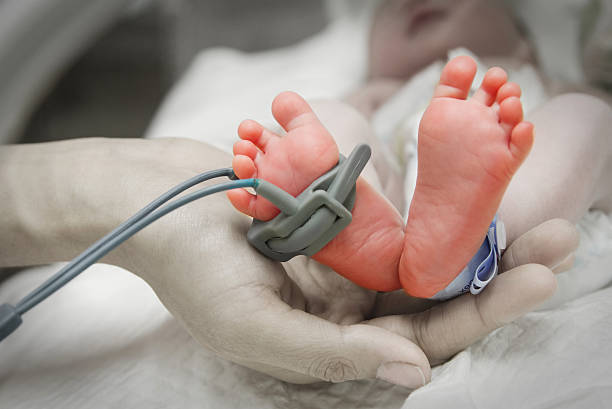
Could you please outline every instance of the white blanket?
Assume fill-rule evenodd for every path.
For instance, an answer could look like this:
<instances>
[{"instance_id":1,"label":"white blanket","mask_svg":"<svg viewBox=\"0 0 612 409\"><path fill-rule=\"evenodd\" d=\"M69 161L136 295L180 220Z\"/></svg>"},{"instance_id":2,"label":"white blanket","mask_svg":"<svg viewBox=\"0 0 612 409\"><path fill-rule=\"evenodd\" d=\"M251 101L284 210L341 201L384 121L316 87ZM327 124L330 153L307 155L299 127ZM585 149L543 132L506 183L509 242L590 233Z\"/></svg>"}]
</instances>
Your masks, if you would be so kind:
<instances>
[{"instance_id":1,"label":"white blanket","mask_svg":"<svg viewBox=\"0 0 612 409\"><path fill-rule=\"evenodd\" d=\"M435 369L432 383L408 396L408 390L377 381L346 382L342 384L290 385L221 359L199 346L166 311L146 284L131 274L112 266L98 265L26 315L23 326L0 345L0 408L147 408L156 407L197 408L399 408L447 408L450 402L454 408L605 408L612 389L612 368L609 358L612 354L612 287L584 296L555 309L531 314L495 332L462 352L446 364ZM575 269L563 275L571 281L571 275L609 280L612 262L612 219L594 213L581 223L583 240ZM0 300L15 301L60 266L33 269L12 278L0 288ZM562 292L565 280L560 280Z\"/></svg>"},{"instance_id":2,"label":"white blanket","mask_svg":"<svg viewBox=\"0 0 612 409\"><path fill-rule=\"evenodd\" d=\"M99 264L25 316L24 326L0 345L0 408L108 408L114 407L295 408L447 408L534 408L607 407L612 393L612 288L591 292L608 284L612 278L612 218L594 212L581 221L582 242L574 269L559 276L559 292L543 311L532 313L493 333L434 370L432 383L410 395L405 389L376 381L347 382L342 384L288 385L216 357L196 344L160 304L144 282L119 269ZM251 55L220 49L204 52L168 100L151 129L150 136L185 136L204 140L229 151L240 119L249 116L270 124L269 104L276 93L288 87L310 98L337 97L352 89L364 76L362 43L355 39L364 32L341 21L320 35L295 48ZM0 287L0 300L16 301L58 267L32 269L11 279Z\"/></svg>"}]
</instances>

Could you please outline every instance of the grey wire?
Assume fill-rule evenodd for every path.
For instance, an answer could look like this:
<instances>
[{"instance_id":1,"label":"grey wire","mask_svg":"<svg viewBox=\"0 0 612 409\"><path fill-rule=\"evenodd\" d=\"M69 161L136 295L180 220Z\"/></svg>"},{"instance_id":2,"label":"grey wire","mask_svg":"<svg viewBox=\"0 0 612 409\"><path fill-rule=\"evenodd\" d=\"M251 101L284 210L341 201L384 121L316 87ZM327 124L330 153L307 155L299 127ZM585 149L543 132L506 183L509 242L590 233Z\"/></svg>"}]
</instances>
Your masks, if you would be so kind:
<instances>
[{"instance_id":1,"label":"grey wire","mask_svg":"<svg viewBox=\"0 0 612 409\"><path fill-rule=\"evenodd\" d=\"M147 215L134 223L122 232L114 237L106 241L100 246L85 257L50 285L42 289L37 294L26 301L20 301L16 306L17 312L22 315L36 305L45 299L109 252L146 226L172 211L193 201L211 194L227 190L244 187L255 187L257 183L256 179L245 179L219 184L202 189L180 198L170 203L156 211Z\"/></svg>"},{"instance_id":2,"label":"grey wire","mask_svg":"<svg viewBox=\"0 0 612 409\"><path fill-rule=\"evenodd\" d=\"M64 268L61 275L57 274L50 280L39 287L16 305L16 309L19 314L23 314L45 299L109 252L146 226L172 211L195 200L221 191L244 187L254 187L258 182L254 179L243 179L211 186L197 191L180 198L156 210L151 206L156 202L158 208L162 203L157 202L164 196L167 202L169 192L175 192L176 187L138 213L139 217L134 216L128 220L130 224L125 223L97 242ZM193 183L194 178L187 182ZM178 186L185 186L186 182ZM142 212L147 209L148 213ZM223 174L218 176L227 176Z\"/></svg>"},{"instance_id":3,"label":"grey wire","mask_svg":"<svg viewBox=\"0 0 612 409\"><path fill-rule=\"evenodd\" d=\"M78 263L106 242L115 237L135 223L177 195L195 185L210 179L225 176L230 178L234 178L234 174L232 168L224 168L202 173L187 180L176 186L157 198L109 233L100 239L48 279L42 284L23 298L19 304L26 302L57 280Z\"/></svg>"}]
</instances>

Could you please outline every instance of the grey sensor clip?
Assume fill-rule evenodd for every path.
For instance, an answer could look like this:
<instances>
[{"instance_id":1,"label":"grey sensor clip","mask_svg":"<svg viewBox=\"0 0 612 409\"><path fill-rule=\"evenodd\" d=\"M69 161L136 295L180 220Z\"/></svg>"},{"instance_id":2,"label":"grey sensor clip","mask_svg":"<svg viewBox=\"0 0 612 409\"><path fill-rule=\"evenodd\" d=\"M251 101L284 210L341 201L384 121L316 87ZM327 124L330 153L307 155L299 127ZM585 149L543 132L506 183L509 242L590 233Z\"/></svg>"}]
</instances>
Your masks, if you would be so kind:
<instances>
[{"instance_id":1,"label":"grey sensor clip","mask_svg":"<svg viewBox=\"0 0 612 409\"><path fill-rule=\"evenodd\" d=\"M345 228L349 225L352 219L351 211L355 203L356 181L371 156L371 149L367 144L361 144L356 147L346 159L341 155L338 164L324 175L317 179L299 195L295 198L273 184L260 180L255 189L256 193L269 200L282 211L271 221L254 220L247 234L247 241L264 255L276 261L287 261L297 255L312 256L320 250Z\"/></svg>"}]
</instances>

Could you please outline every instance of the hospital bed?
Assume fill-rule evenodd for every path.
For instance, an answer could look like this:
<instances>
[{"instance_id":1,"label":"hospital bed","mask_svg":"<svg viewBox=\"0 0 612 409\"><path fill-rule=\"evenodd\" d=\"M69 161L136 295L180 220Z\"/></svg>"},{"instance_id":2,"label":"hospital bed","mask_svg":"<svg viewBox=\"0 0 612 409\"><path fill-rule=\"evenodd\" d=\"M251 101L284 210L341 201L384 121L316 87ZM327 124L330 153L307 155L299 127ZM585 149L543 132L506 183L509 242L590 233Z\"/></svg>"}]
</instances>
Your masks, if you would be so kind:
<instances>
[{"instance_id":1,"label":"hospital bed","mask_svg":"<svg viewBox=\"0 0 612 409\"><path fill-rule=\"evenodd\" d=\"M599 213L590 213L580 222L581 242L574 269L560 275L557 295L538 310L488 335L434 370L431 383L414 392L379 381L346 382L341 384L289 385L229 362L200 347L163 308L148 286L138 278L115 267L98 265L28 315L28 325L0 345L0 408L60 407L65 408L87 407L326 408L407 408L600 408L609 407L612 390L612 290L608 286L612 279L612 217ZM303 94L307 99L336 98L347 93L364 78L365 17L333 2L327 6L333 22L321 33L292 47L252 54L225 48L207 49L197 57L184 77L178 82L151 125L147 137L204 135L201 139L229 152L235 139L235 129L241 118L252 117L272 125L268 104L278 92L289 88ZM37 267L13 277L0 286L0 299L14 301L58 267ZM570 69L557 75L581 79L577 55L556 55L552 57L572 59ZM576 21L579 2L566 0L564 12L571 27ZM326 55L326 65L309 63L314 55ZM530 12L526 1L521 12L535 17L541 8ZM299 68L289 71L284 68L290 63ZM385 121L379 120L382 133ZM542 98L534 91L533 98Z\"/></svg>"}]
</instances>

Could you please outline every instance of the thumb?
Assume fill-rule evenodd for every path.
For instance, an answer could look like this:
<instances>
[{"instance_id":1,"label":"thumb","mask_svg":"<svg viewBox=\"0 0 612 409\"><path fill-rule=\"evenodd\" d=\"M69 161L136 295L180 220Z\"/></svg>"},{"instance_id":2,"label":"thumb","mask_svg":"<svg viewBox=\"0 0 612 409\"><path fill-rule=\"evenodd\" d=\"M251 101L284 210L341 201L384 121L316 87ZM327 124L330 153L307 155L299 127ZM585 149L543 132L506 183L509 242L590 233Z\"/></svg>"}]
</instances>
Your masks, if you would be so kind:
<instances>
[{"instance_id":1,"label":"thumb","mask_svg":"<svg viewBox=\"0 0 612 409\"><path fill-rule=\"evenodd\" d=\"M440 304L423 312L404 316L389 316L372 319L370 323L393 331L417 342L426 353L432 363L436 364L444 361L486 335L495 329L511 322L532 310L553 294L556 288L556 279L548 267L536 264L529 264L516 267L493 280L482 293L476 296L466 294Z\"/></svg>"},{"instance_id":2,"label":"thumb","mask_svg":"<svg viewBox=\"0 0 612 409\"><path fill-rule=\"evenodd\" d=\"M279 299L275 293L271 292L264 297L261 293L256 302L259 306L249 305L249 310L258 312L250 315L246 323L240 325L241 338L249 340L249 355L235 356L234 361L282 379L301 383L323 381L338 382L376 377L392 383L415 389L422 386L430 380L431 372L428 360L422 350L409 340L386 329L365 324L347 325L338 325L300 310L293 309Z\"/></svg>"}]
</instances>

